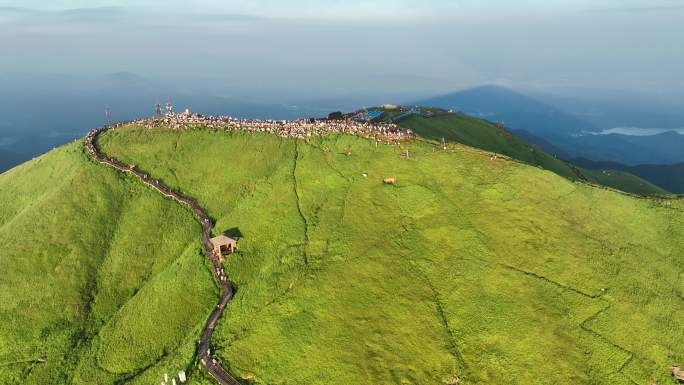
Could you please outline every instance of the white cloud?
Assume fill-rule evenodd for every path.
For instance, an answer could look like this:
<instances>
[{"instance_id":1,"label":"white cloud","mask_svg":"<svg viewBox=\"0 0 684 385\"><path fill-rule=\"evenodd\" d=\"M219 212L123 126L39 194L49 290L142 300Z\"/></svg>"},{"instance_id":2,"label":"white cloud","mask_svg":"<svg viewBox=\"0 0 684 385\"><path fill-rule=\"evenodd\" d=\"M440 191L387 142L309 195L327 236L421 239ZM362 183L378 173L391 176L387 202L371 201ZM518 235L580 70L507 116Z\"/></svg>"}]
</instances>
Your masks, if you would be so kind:
<instances>
[{"instance_id":1,"label":"white cloud","mask_svg":"<svg viewBox=\"0 0 684 385\"><path fill-rule=\"evenodd\" d=\"M441 91L481 83L503 83L513 85L539 85L562 84L572 86L655 88L683 86L678 65L684 58L678 37L684 33L684 28L674 12L583 12L590 7L589 0L557 1L542 7L539 0L520 0L515 2L467 0L429 3L380 0L362 2L312 1L283 2L272 0L231 0L230 7L208 0L192 3L170 0L163 3L147 0L144 8L125 7L125 2L87 2L98 8L30 13L15 9L0 9L0 49L5 55L0 63L0 71L111 72L127 70L143 74L192 79L202 76L222 78L234 87L241 85L241 90L268 93L270 87L288 91L297 88L333 90L342 93L362 90L403 90ZM600 3L610 9L632 10L646 2L608 0ZM244 16L244 14L313 17L308 20ZM74 8L86 4L81 1L61 1L60 7ZM359 18L352 24L347 20L332 20L344 9L347 17ZM397 20L393 15L425 18L416 22ZM517 16L501 10L520 6ZM555 13L535 16L530 10ZM444 9L439 18L429 12ZM457 20L453 15L466 13ZM571 8L577 12L559 12Z\"/></svg>"}]
</instances>

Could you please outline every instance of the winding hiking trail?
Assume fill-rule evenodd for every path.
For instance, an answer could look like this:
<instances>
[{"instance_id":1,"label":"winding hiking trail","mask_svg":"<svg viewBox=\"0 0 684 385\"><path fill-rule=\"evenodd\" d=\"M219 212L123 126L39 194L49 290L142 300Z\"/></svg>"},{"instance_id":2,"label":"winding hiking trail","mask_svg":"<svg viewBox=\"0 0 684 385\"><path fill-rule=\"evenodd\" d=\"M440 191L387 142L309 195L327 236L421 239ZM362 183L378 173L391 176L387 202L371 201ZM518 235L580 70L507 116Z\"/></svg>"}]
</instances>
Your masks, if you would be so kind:
<instances>
[{"instance_id":1,"label":"winding hiking trail","mask_svg":"<svg viewBox=\"0 0 684 385\"><path fill-rule=\"evenodd\" d=\"M200 336L197 348L197 356L202 367L221 385L241 385L221 364L219 358L211 355L211 341L214 329L228 304L234 295L234 288L225 273L220 262L212 252L213 248L210 239L214 225L205 210L192 198L172 190L133 165L127 165L101 152L97 145L99 135L119 125L92 130L85 138L85 145L88 153L92 159L98 163L106 165L124 173L132 174L145 184L163 195L189 208L202 227L201 241L203 253L212 264L213 274L221 289L220 301L208 317ZM539 280L563 290L571 292L589 299L600 301L605 305L579 324L579 328L613 348L625 354L626 358L616 372L632 384L638 385L630 376L624 373L626 367L637 357L635 353L629 349L619 345L587 325L609 309L613 304L604 298L605 288L601 293L593 294L553 280L544 276L509 265L501 263L495 263L500 267L522 274L532 279ZM449 336L450 349L456 359L467 372L467 365L456 345L456 340L448 324L438 292L427 278L426 281L433 293L440 318ZM662 197L640 196L641 199L675 199L668 197ZM298 206L299 213L306 226L306 219ZM488 261L477 259L478 262L490 265ZM295 169L298 156L297 146L294 167ZM308 264L306 253L303 260Z\"/></svg>"},{"instance_id":2,"label":"winding hiking trail","mask_svg":"<svg viewBox=\"0 0 684 385\"><path fill-rule=\"evenodd\" d=\"M132 174L145 184L157 191L164 196L172 199L189 208L203 228L201 237L203 254L208 258L212 265L214 275L221 289L220 300L208 318L200 336L197 351L197 355L202 366L220 385L242 385L222 367L219 359L211 354L211 340L215 327L223 312L234 295L234 289L224 272L220 262L213 254L213 247L210 241L211 233L214 225L204 209L194 199L172 190L158 181L153 179L133 165L127 165L102 153L97 146L97 140L100 134L112 128L106 127L90 131L85 139L85 145L88 153L94 161L108 166L122 172Z\"/></svg>"}]
</instances>

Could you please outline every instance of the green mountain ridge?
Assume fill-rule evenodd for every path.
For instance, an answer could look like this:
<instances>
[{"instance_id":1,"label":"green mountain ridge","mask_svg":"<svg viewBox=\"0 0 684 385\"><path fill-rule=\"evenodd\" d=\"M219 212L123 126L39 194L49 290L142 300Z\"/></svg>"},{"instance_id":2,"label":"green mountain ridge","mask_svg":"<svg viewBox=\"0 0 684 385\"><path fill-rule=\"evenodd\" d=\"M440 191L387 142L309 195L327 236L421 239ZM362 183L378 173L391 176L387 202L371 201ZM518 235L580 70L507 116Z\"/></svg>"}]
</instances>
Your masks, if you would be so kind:
<instances>
[{"instance_id":1,"label":"green mountain ridge","mask_svg":"<svg viewBox=\"0 0 684 385\"><path fill-rule=\"evenodd\" d=\"M603 170L617 170L626 172L649 180L653 183L669 191L680 194L684 194L684 163L669 165L648 165L628 166L613 162L598 162L585 159L573 159L573 162L588 169Z\"/></svg>"},{"instance_id":2,"label":"green mountain ridge","mask_svg":"<svg viewBox=\"0 0 684 385\"><path fill-rule=\"evenodd\" d=\"M624 170L588 170L574 165L544 151L537 146L528 143L502 127L490 122L465 115L442 111L435 116L413 115L398 122L402 127L411 129L422 137L438 142L442 140L459 143L469 146L505 155L528 164L541 167L571 180L580 180L639 195L670 195L670 192Z\"/></svg>"},{"instance_id":3,"label":"green mountain ridge","mask_svg":"<svg viewBox=\"0 0 684 385\"><path fill-rule=\"evenodd\" d=\"M589 93L583 97L587 100L577 100L532 91L516 90L498 86L481 86L414 102L410 105L423 105L457 110L476 117L482 117L495 121L503 121L510 129L525 131L551 144L554 149L561 149L567 159L584 158L599 161L611 161L631 165L638 165L647 163L670 164L684 162L684 136L670 132L652 136L606 135L585 135L589 132L597 133L603 130L618 127L662 127L677 127L681 119L681 110L670 101L654 102L654 97L637 97L621 94L610 95L610 102L591 101Z\"/></svg>"},{"instance_id":4,"label":"green mountain ridge","mask_svg":"<svg viewBox=\"0 0 684 385\"><path fill-rule=\"evenodd\" d=\"M682 258L684 242L684 203L680 200L642 199L572 181L540 168L491 156L491 152L460 145L417 140L390 147L345 134L291 141L266 134L226 133L203 129L185 131L129 127L106 132L100 144L104 151L196 199L216 221L216 229L238 229L243 234L238 251L224 265L238 290L215 334L214 349L234 374L253 384L327 384L331 383L416 384L446 383L458 376L464 384L592 384L673 383L668 365L684 361L680 347L684 344ZM218 297L208 266L200 252L199 230L190 213L129 178L89 161L78 141L0 175L0 267L7 277L0 281L0 382L11 384L157 384L165 373L188 370L191 384L211 384L194 363L194 347L202 325ZM10 363L47 354L47 363ZM385 177L396 177L396 185L382 184Z\"/></svg>"}]
</instances>

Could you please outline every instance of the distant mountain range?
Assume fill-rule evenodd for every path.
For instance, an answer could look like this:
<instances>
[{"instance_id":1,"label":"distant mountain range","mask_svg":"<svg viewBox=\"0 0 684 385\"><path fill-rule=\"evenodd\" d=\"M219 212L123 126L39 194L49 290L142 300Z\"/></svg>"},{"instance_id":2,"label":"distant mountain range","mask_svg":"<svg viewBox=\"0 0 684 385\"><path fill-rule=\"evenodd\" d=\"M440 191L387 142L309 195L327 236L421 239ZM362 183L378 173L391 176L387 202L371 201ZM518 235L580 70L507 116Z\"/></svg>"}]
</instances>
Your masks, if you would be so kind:
<instances>
[{"instance_id":1,"label":"distant mountain range","mask_svg":"<svg viewBox=\"0 0 684 385\"><path fill-rule=\"evenodd\" d=\"M453 109L471 115L493 121L504 122L507 127L515 129L523 129L548 140L555 139L563 139L569 135L578 135L584 132L600 132L599 128L585 121L579 119L557 108L517 92L505 88L494 86L484 86L421 100L415 103L419 105L449 109Z\"/></svg>"},{"instance_id":2,"label":"distant mountain range","mask_svg":"<svg viewBox=\"0 0 684 385\"><path fill-rule=\"evenodd\" d=\"M589 89L575 89L573 90L558 90L557 93L568 92L572 96L563 96L551 93L543 93L532 90L525 90L520 92L532 98L539 100L579 119L601 128L626 127L645 127L678 128L684 127L684 102L674 96L639 94L622 91L600 91Z\"/></svg>"},{"instance_id":3,"label":"distant mountain range","mask_svg":"<svg viewBox=\"0 0 684 385\"><path fill-rule=\"evenodd\" d=\"M679 194L684 194L684 163L672 165L648 165L628 166L614 162L597 162L582 158L571 159L573 164L589 169L598 170L615 170L624 171L642 178L649 181L654 184L671 192Z\"/></svg>"},{"instance_id":4,"label":"distant mountain range","mask_svg":"<svg viewBox=\"0 0 684 385\"><path fill-rule=\"evenodd\" d=\"M210 114L228 114L238 117L286 119L326 115L327 111L313 105L299 103L295 106L251 102L220 95L220 90L198 92L166 84L128 72L119 72L106 75L80 78L62 75L17 75L0 77L0 113L4 117L0 131L0 172L53 148L80 137L89 129L104 124L104 108L107 104L112 110L112 120L118 121L153 115L154 103L172 101L180 110L189 107L198 112ZM411 104L451 109L491 121L503 122L508 130L527 142L537 145L547 152L565 160L582 159L599 163L589 168L600 168L596 165L610 165L613 170L623 170L627 167L638 167L641 173L634 173L661 187L678 192L684 189L677 176L664 185L662 175L681 170L675 166L657 170L660 165L677 165L684 162L684 135L668 132L650 136L606 135L601 132L619 125L648 126L676 127L680 114L675 104L660 108L652 106L661 102L629 104L616 96L617 102L587 100L528 92L521 92L497 86L484 86L416 101ZM324 103L334 109L334 104L345 105L351 100ZM684 112L681 121L684 126Z\"/></svg>"},{"instance_id":5,"label":"distant mountain range","mask_svg":"<svg viewBox=\"0 0 684 385\"><path fill-rule=\"evenodd\" d=\"M684 162L684 136L673 132L665 132L657 135L645 136L636 136L616 134L605 135L600 132L616 127L608 123L636 126L643 124L645 118L633 111L629 115L630 106L619 107L605 102L581 102L574 99L549 96L543 100L525 94L497 86L485 86L418 101L414 104L458 110L470 115L505 123L506 127L513 130L525 130L527 139L538 144L546 150L561 156L573 158L579 157L600 161L611 161L630 165L649 164L673 164ZM663 120L654 121L649 127L660 124L673 127L680 115L684 127L684 113L670 112ZM653 108L641 107L645 116L653 116Z\"/></svg>"},{"instance_id":6,"label":"distant mountain range","mask_svg":"<svg viewBox=\"0 0 684 385\"><path fill-rule=\"evenodd\" d=\"M635 136L614 134L606 135L589 135L573 138L564 143L557 144L575 157L581 157L599 161L605 161L621 163L634 166L644 164L676 164L684 161L684 136L671 131L665 133L649 136Z\"/></svg>"},{"instance_id":7,"label":"distant mountain range","mask_svg":"<svg viewBox=\"0 0 684 385\"><path fill-rule=\"evenodd\" d=\"M397 122L402 127L408 128L424 139L459 143L472 147L508 156L521 162L548 170L573 181L582 181L604 186L639 195L669 195L671 192L627 171L614 168L605 170L600 168L582 168L575 164L559 159L539 148L534 144L530 144L513 132L507 131L488 121L471 117L463 114L447 113L433 109L424 109L421 114L414 114ZM394 111L385 111L386 116L392 116Z\"/></svg>"},{"instance_id":8,"label":"distant mountain range","mask_svg":"<svg viewBox=\"0 0 684 385\"><path fill-rule=\"evenodd\" d=\"M629 172L670 191L680 193L684 190L684 136L674 131L668 131L653 135L636 136L615 133L607 134L601 133L617 126L634 127L663 127L672 129L684 126L684 109L674 104L662 108L645 102L620 100L616 102L591 100L585 101L571 98L539 94L529 94L495 86L484 86L417 101L411 104L451 109L489 120L503 122L510 132L556 156L589 169L619 170Z\"/></svg>"}]
</instances>

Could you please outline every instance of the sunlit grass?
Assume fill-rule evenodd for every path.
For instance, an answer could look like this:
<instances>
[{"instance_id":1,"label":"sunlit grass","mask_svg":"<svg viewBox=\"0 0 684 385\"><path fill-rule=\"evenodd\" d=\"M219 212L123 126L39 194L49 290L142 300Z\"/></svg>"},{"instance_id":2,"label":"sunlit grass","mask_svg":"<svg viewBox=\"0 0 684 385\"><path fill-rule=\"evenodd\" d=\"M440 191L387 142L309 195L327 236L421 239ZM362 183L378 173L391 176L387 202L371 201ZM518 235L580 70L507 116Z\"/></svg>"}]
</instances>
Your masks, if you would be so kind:
<instances>
[{"instance_id":1,"label":"sunlit grass","mask_svg":"<svg viewBox=\"0 0 684 385\"><path fill-rule=\"evenodd\" d=\"M399 122L401 126L411 129L423 137L439 143L443 141L459 143L499 154L503 154L516 160L551 171L570 180L585 180L592 183L613 188L630 193L642 195L669 195L669 192L647 181L627 172L615 171L595 171L578 168L535 146L530 144L507 131L496 126L490 122L460 114L453 114L449 113L433 117L412 116Z\"/></svg>"},{"instance_id":2,"label":"sunlit grass","mask_svg":"<svg viewBox=\"0 0 684 385\"><path fill-rule=\"evenodd\" d=\"M346 135L295 141L264 134L230 134L205 131L142 130L134 128L107 133L101 141L105 152L139 167L174 188L198 199L217 223L216 230L242 234L238 252L225 265L238 290L215 334L215 347L230 371L257 384L440 384L459 375L465 384L673 384L668 365L684 361L684 281L682 277L684 234L683 202L642 200L568 180L538 168L501 159L491 160L489 153L456 144L447 151L421 140L393 148ZM188 211L132 179L89 161L79 142L64 147L0 176L0 384L152 384L182 368L190 373L193 385L213 383L194 365L194 351L201 328L218 295L208 265L199 251L199 228ZM45 364L13 363L19 359L33 359L47 354ZM382 184L385 177L396 177L396 185Z\"/></svg>"},{"instance_id":3,"label":"sunlit grass","mask_svg":"<svg viewBox=\"0 0 684 385\"><path fill-rule=\"evenodd\" d=\"M667 365L682 360L684 337L681 267L683 238L681 202L641 200L566 180L537 168L490 157L485 153L462 146L446 153L422 143L404 144L412 158L402 158L398 147L379 146L347 135L297 142L264 135L132 130L107 134L104 150L149 171L170 185L198 198L217 220L218 229L238 228L243 235L239 253L228 260L227 268L239 291L215 337L221 355L234 372L258 383L324 384L328 383L421 384L441 383L458 373L466 383L496 384L502 383L570 384L671 383ZM383 185L383 177L397 177L397 186Z\"/></svg>"},{"instance_id":4,"label":"sunlit grass","mask_svg":"<svg viewBox=\"0 0 684 385\"><path fill-rule=\"evenodd\" d=\"M2 276L0 284L0 384L73 384L114 383L143 372L160 379L162 371L187 366L193 356L196 337L218 295L198 245L199 227L185 210L145 188L138 182L89 161L82 150L82 143L75 143L54 151L0 176L0 269ZM34 359L47 355L45 364L3 364L18 359Z\"/></svg>"}]
</instances>

